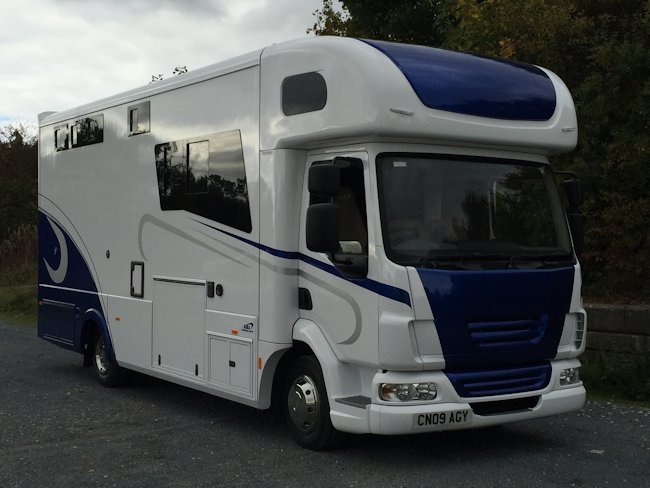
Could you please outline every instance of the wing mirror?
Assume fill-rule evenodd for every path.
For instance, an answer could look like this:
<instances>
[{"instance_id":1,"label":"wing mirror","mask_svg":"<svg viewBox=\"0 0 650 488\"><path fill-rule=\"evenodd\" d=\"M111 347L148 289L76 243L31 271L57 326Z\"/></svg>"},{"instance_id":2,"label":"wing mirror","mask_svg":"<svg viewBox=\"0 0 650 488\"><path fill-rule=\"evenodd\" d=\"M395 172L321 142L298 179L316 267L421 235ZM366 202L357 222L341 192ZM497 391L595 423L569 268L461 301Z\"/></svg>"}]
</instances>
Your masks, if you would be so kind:
<instances>
[{"instance_id":1,"label":"wing mirror","mask_svg":"<svg viewBox=\"0 0 650 488\"><path fill-rule=\"evenodd\" d=\"M330 163L328 164L315 164L310 167L308 181L308 189L311 194L313 194L331 198L337 196L340 191L340 167Z\"/></svg>"},{"instance_id":2,"label":"wing mirror","mask_svg":"<svg viewBox=\"0 0 650 488\"><path fill-rule=\"evenodd\" d=\"M564 190L570 207L575 208L580 207L583 202L583 197L581 185L580 180L575 177L568 179L564 180L561 184Z\"/></svg>"},{"instance_id":3,"label":"wing mirror","mask_svg":"<svg viewBox=\"0 0 650 488\"><path fill-rule=\"evenodd\" d=\"M332 201L339 194L341 178L340 173L340 166L336 165L331 162L316 163L309 168L308 187L310 194L320 203L312 203L307 210L306 219L306 247L311 251L333 253L339 249L339 206Z\"/></svg>"},{"instance_id":4,"label":"wing mirror","mask_svg":"<svg viewBox=\"0 0 650 488\"><path fill-rule=\"evenodd\" d=\"M306 220L306 243L307 247L310 251L333 253L337 251L339 247L339 208L338 204L332 203L321 203L312 205L307 209Z\"/></svg>"}]
</instances>

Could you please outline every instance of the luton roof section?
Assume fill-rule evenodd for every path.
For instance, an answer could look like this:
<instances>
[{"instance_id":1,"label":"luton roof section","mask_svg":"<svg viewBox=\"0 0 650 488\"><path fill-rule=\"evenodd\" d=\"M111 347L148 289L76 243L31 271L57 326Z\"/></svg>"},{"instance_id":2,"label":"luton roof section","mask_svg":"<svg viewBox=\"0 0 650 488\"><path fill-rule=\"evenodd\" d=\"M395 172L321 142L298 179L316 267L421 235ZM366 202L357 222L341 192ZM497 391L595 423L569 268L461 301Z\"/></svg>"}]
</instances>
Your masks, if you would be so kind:
<instances>
[{"instance_id":1,"label":"luton roof section","mask_svg":"<svg viewBox=\"0 0 650 488\"><path fill-rule=\"evenodd\" d=\"M251 67L260 65L260 149L321 147L335 141L347 142L396 139L442 144L467 144L482 147L524 151L542 154L557 154L573 150L577 141L577 122L572 98L565 84L552 72L538 67L426 47L335 37L316 37L285 42L157 83L139 88L68 111L44 115L40 125L49 125L91 114L100 108L146 100L153 95Z\"/></svg>"}]
</instances>

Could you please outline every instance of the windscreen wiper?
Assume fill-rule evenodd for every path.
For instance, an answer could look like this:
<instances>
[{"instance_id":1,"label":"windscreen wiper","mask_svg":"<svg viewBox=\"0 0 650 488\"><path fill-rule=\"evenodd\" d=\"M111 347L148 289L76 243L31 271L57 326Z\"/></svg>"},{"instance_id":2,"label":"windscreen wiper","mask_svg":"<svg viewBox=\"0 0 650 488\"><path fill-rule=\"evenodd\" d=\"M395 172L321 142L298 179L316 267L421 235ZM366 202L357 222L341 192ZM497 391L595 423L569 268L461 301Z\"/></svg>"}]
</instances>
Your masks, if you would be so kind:
<instances>
[{"instance_id":1,"label":"windscreen wiper","mask_svg":"<svg viewBox=\"0 0 650 488\"><path fill-rule=\"evenodd\" d=\"M552 262L565 261L570 261L572 256L568 253L519 253L513 254L507 253L478 253L446 254L438 254L432 253L420 259L420 264L429 268L452 269L466 269L471 268L479 264L485 264L499 262L503 262L504 268L517 268L516 263L520 261L537 262L542 265L537 267L546 267L550 266Z\"/></svg>"},{"instance_id":2,"label":"windscreen wiper","mask_svg":"<svg viewBox=\"0 0 650 488\"><path fill-rule=\"evenodd\" d=\"M468 264L480 264L484 262L488 262L501 261L508 262L509 256L501 254L469 253L455 254L440 254L431 253L420 260L420 264L424 265L431 268L452 269L468 269Z\"/></svg>"},{"instance_id":3,"label":"windscreen wiper","mask_svg":"<svg viewBox=\"0 0 650 488\"><path fill-rule=\"evenodd\" d=\"M428 255L420 259L420 264L428 268L449 269L468 269L464 265L466 260L466 256L462 254L436 254L430 252Z\"/></svg>"},{"instance_id":4,"label":"windscreen wiper","mask_svg":"<svg viewBox=\"0 0 650 488\"><path fill-rule=\"evenodd\" d=\"M508 267L511 268L515 267L515 262L520 261L541 262L544 266L548 266L549 261L567 261L571 260L571 256L569 253L557 252L555 253L525 253L513 254L508 261Z\"/></svg>"}]
</instances>

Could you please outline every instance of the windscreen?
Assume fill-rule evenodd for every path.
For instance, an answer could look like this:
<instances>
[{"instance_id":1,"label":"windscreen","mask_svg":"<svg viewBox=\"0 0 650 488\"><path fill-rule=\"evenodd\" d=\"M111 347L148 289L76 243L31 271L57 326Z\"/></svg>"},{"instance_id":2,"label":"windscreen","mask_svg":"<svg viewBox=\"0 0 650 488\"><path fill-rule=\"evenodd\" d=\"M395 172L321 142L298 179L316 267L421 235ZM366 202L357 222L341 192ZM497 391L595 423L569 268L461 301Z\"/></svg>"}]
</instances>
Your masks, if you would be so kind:
<instances>
[{"instance_id":1,"label":"windscreen","mask_svg":"<svg viewBox=\"0 0 650 488\"><path fill-rule=\"evenodd\" d=\"M379 155L377 162L382 227L386 252L390 259L400 264L421 267L468 268L485 267L555 267L573 260L565 217L550 168L546 164L509 160L459 158L455 156Z\"/></svg>"}]
</instances>

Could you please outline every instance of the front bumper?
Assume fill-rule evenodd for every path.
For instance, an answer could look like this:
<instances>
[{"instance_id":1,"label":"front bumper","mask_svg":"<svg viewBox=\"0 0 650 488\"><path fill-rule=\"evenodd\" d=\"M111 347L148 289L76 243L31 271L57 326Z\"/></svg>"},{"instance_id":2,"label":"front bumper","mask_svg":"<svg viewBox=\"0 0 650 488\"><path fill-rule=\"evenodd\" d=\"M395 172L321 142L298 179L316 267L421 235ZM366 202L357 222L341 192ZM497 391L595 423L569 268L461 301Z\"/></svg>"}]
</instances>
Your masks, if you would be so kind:
<instances>
[{"instance_id":1,"label":"front bumper","mask_svg":"<svg viewBox=\"0 0 650 488\"><path fill-rule=\"evenodd\" d=\"M373 381L373 388L376 393L379 383L417 382L434 381L439 385L437 400L423 404L412 402L405 404L383 402L375 398L364 408L353 407L330 401L332 423L338 430L357 433L369 433L391 435L420 433L483 427L555 415L578 410L585 404L586 390L581 382L568 386L560 386L559 375L562 369L581 366L577 359L552 361L552 374L549 384L541 390L517 394L475 398L462 398L458 396L450 382L442 372L399 373L395 372L377 373ZM487 402L504 402L529 397L539 398L533 407L498 413L479 415L473 411L472 405Z\"/></svg>"},{"instance_id":2,"label":"front bumper","mask_svg":"<svg viewBox=\"0 0 650 488\"><path fill-rule=\"evenodd\" d=\"M541 395L538 404L533 408L519 411L487 415L478 415L472 412L470 403L458 403L416 406L392 406L372 404L369 409L370 423L370 432L378 434L401 434L414 433L483 427L548 416L564 413L580 409L584 405L586 392L583 386L579 386ZM429 425L423 420L423 426L417 426L417 419L422 415L427 415L433 413L445 413L449 419L451 412L470 410L470 421L466 423L449 423L448 421L443 424Z\"/></svg>"}]
</instances>

